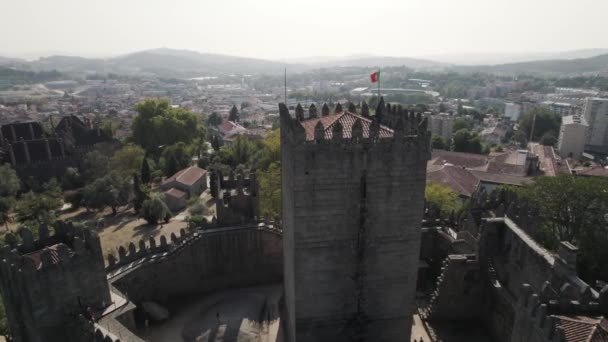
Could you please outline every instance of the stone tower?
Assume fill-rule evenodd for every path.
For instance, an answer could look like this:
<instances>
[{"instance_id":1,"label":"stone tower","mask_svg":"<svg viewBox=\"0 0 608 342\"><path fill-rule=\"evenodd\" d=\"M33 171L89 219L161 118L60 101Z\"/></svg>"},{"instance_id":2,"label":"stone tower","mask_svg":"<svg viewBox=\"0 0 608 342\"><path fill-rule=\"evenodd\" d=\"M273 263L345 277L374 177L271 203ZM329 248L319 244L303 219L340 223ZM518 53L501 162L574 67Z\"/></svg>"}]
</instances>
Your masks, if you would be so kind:
<instances>
[{"instance_id":1,"label":"stone tower","mask_svg":"<svg viewBox=\"0 0 608 342\"><path fill-rule=\"evenodd\" d=\"M419 255L421 222L423 211L426 163L430 156L430 137L423 119L398 107L386 105L381 101L375 117L368 118L348 111L320 116L292 118L286 106L280 104L284 251L285 294L289 340L301 342L348 341L409 341L412 316L415 310L415 290Z\"/></svg>"},{"instance_id":2,"label":"stone tower","mask_svg":"<svg viewBox=\"0 0 608 342\"><path fill-rule=\"evenodd\" d=\"M57 222L54 235L49 235L49 229L45 226L39 227L39 240L34 240L32 232L27 229L21 231L21 244L17 244L17 239L9 234L6 238L7 245L0 250L0 286L10 328L14 341L40 342L45 341L79 341L81 337L73 335L81 332L79 316L99 315L111 302L109 287L106 276L99 237L92 231L75 228L72 224Z\"/></svg>"}]
</instances>

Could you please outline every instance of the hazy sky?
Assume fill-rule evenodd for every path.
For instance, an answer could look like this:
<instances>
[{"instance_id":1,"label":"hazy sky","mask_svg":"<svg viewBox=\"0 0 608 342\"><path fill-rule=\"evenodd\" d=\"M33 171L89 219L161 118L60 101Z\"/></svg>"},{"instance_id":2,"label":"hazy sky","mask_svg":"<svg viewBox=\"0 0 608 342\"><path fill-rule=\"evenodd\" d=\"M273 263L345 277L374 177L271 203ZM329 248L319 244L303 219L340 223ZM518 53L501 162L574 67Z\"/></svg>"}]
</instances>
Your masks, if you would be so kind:
<instances>
[{"instance_id":1,"label":"hazy sky","mask_svg":"<svg viewBox=\"0 0 608 342\"><path fill-rule=\"evenodd\" d=\"M314 56L340 56L352 54L368 54L398 56L417 56L461 53L536 52L608 47L608 1L601 0L318 0L2 0L2 18L0 22L0 55L34 55L42 53L66 53L90 56L122 54L144 49L163 47L273 59Z\"/></svg>"}]
</instances>

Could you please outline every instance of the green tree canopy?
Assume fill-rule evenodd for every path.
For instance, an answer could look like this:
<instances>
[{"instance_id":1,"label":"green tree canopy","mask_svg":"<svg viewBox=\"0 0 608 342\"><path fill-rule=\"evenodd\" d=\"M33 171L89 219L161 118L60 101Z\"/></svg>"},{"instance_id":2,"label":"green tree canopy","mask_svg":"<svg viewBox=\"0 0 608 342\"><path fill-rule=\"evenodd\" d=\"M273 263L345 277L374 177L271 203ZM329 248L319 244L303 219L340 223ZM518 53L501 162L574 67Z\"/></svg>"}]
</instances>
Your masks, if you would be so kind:
<instances>
[{"instance_id":1,"label":"green tree canopy","mask_svg":"<svg viewBox=\"0 0 608 342\"><path fill-rule=\"evenodd\" d=\"M452 128L453 132L456 132L462 129L469 129L469 130L473 128L473 122L469 119L462 117L456 117L453 122L453 126Z\"/></svg>"},{"instance_id":2,"label":"green tree canopy","mask_svg":"<svg viewBox=\"0 0 608 342\"><path fill-rule=\"evenodd\" d=\"M173 145L167 147L162 151L161 160L162 167L164 172L165 176L170 176L174 174L178 171L192 165L192 153L191 149L184 142L180 142Z\"/></svg>"},{"instance_id":3,"label":"green tree canopy","mask_svg":"<svg viewBox=\"0 0 608 342\"><path fill-rule=\"evenodd\" d=\"M229 121L236 122L240 121L239 120L239 112L236 106L234 104L230 111L229 116Z\"/></svg>"},{"instance_id":4,"label":"green tree canopy","mask_svg":"<svg viewBox=\"0 0 608 342\"><path fill-rule=\"evenodd\" d=\"M128 204L131 194L132 187L129 181L124 178L117 172L114 171L109 174L96 180L84 188L83 199L84 205L88 208L100 210L109 207L113 210L113 214L117 214L117 208Z\"/></svg>"},{"instance_id":5,"label":"green tree canopy","mask_svg":"<svg viewBox=\"0 0 608 342\"><path fill-rule=\"evenodd\" d=\"M40 193L34 193L30 191L22 196L16 207L17 221L22 224L36 226L42 224L50 224L54 222L56 217L56 212L63 204L61 189L58 183L55 179L52 179L43 185L43 191Z\"/></svg>"},{"instance_id":6,"label":"green tree canopy","mask_svg":"<svg viewBox=\"0 0 608 342\"><path fill-rule=\"evenodd\" d=\"M133 137L134 142L144 148L146 151L155 155L159 152L162 146L167 146L182 142L189 144L196 138L205 139L206 131L202 125L197 115L185 109L171 107L166 100L154 100L150 99L139 103L136 107L138 114L134 120L132 125Z\"/></svg>"},{"instance_id":7,"label":"green tree canopy","mask_svg":"<svg viewBox=\"0 0 608 342\"><path fill-rule=\"evenodd\" d=\"M82 173L86 182L91 182L106 175L110 172L111 168L110 163L110 159L98 150L94 150L86 154L84 160Z\"/></svg>"},{"instance_id":8,"label":"green tree canopy","mask_svg":"<svg viewBox=\"0 0 608 342\"><path fill-rule=\"evenodd\" d=\"M425 189L425 201L429 207L439 211L442 215L446 215L458 209L459 204L458 201L458 195L452 190L448 187L440 183L434 182L428 182Z\"/></svg>"},{"instance_id":9,"label":"green tree canopy","mask_svg":"<svg viewBox=\"0 0 608 342\"><path fill-rule=\"evenodd\" d=\"M437 135L433 135L431 140L431 144L433 149L438 149L445 150L446 148L446 144L444 140L441 136Z\"/></svg>"},{"instance_id":10,"label":"green tree canopy","mask_svg":"<svg viewBox=\"0 0 608 342\"><path fill-rule=\"evenodd\" d=\"M142 207L141 211L141 215L148 223L152 225L156 225L160 220L164 220L168 221L171 216L171 212L167 206L162 199L158 196L154 196L144 201Z\"/></svg>"},{"instance_id":11,"label":"green tree canopy","mask_svg":"<svg viewBox=\"0 0 608 342\"><path fill-rule=\"evenodd\" d=\"M142 166L143 158L144 160L145 151L140 147L136 145L132 144L126 144L122 148L115 152L111 159L111 167L113 171L117 171L119 173L124 177L132 175L139 172Z\"/></svg>"},{"instance_id":12,"label":"green tree canopy","mask_svg":"<svg viewBox=\"0 0 608 342\"><path fill-rule=\"evenodd\" d=\"M20 181L14 169L8 164L0 165L0 224L5 224L8 230L8 223L11 222L11 218L10 214L16 202L15 198L20 188Z\"/></svg>"},{"instance_id":13,"label":"green tree canopy","mask_svg":"<svg viewBox=\"0 0 608 342\"><path fill-rule=\"evenodd\" d=\"M521 116L519 120L519 129L523 131L526 135L526 137L530 137L530 133L532 129L533 121L534 125L533 141L539 141L542 136L548 132L559 132L561 121L561 116L545 108L541 108L537 107L532 109ZM534 120L535 115L536 119Z\"/></svg>"},{"instance_id":14,"label":"green tree canopy","mask_svg":"<svg viewBox=\"0 0 608 342\"><path fill-rule=\"evenodd\" d=\"M579 269L582 279L591 280L600 279L608 281L608 264L602 261L608 260L608 223L605 218L608 213L608 179L597 177L579 177L568 175L561 175L554 177L536 177L531 185L511 188L518 194L520 199L525 199L539 208L543 227L542 234L536 237L541 243L550 248L556 248L558 241L570 241L580 248Z\"/></svg>"},{"instance_id":15,"label":"green tree canopy","mask_svg":"<svg viewBox=\"0 0 608 342\"><path fill-rule=\"evenodd\" d=\"M453 137L453 141L454 151L458 152L462 152L475 153L480 154L482 151L482 146L480 140L480 138L478 134L467 129L461 129L456 132Z\"/></svg>"},{"instance_id":16,"label":"green tree canopy","mask_svg":"<svg viewBox=\"0 0 608 342\"><path fill-rule=\"evenodd\" d=\"M213 112L207 119L207 126L212 126L216 127L220 125L222 122L222 118L217 112Z\"/></svg>"}]
</instances>

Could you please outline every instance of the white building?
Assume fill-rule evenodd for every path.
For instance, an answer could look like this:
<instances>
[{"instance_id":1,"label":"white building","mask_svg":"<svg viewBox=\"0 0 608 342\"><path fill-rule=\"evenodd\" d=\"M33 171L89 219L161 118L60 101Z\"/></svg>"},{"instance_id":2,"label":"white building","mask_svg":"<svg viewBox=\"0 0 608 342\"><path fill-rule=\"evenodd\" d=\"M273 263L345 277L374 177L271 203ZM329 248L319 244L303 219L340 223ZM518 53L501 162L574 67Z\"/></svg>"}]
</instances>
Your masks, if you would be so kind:
<instances>
[{"instance_id":1,"label":"white building","mask_svg":"<svg viewBox=\"0 0 608 342\"><path fill-rule=\"evenodd\" d=\"M587 98L583 111L585 120L589 126L587 135L586 144L599 147L608 147L608 98Z\"/></svg>"},{"instance_id":2,"label":"white building","mask_svg":"<svg viewBox=\"0 0 608 342\"><path fill-rule=\"evenodd\" d=\"M541 103L542 107L546 108L563 117L576 114L576 106L569 103L563 102L545 101Z\"/></svg>"},{"instance_id":3,"label":"white building","mask_svg":"<svg viewBox=\"0 0 608 342\"><path fill-rule=\"evenodd\" d=\"M424 114L427 116L429 124L428 127L429 131L434 135L441 136L444 140L449 141L452 139L453 118L450 114L446 113L434 114Z\"/></svg>"},{"instance_id":4,"label":"white building","mask_svg":"<svg viewBox=\"0 0 608 342\"><path fill-rule=\"evenodd\" d=\"M558 150L560 155L564 158L571 157L579 159L584 151L588 127L584 117L578 116L566 116L562 118L558 142Z\"/></svg>"},{"instance_id":5,"label":"white building","mask_svg":"<svg viewBox=\"0 0 608 342\"><path fill-rule=\"evenodd\" d=\"M521 114L521 105L513 103L506 103L505 106L505 116L509 118L510 118L511 121L517 121L519 118Z\"/></svg>"}]
</instances>

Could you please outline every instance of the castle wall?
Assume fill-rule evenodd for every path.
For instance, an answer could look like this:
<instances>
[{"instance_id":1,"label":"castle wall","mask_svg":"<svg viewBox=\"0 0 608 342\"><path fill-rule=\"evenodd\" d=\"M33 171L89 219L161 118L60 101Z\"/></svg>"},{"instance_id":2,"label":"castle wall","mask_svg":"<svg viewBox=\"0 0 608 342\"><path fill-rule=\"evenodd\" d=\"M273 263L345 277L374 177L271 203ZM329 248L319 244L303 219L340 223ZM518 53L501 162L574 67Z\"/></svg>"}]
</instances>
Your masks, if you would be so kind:
<instances>
[{"instance_id":1,"label":"castle wall","mask_svg":"<svg viewBox=\"0 0 608 342\"><path fill-rule=\"evenodd\" d=\"M99 237L90 231L77 229L72 226L58 222L55 228L55 235L50 236L47 226L41 226L39 230L39 240L34 241L31 232L26 229L21 231L22 244L16 246L16 240L11 234L7 235L8 246L2 248L1 276L2 294L7 310L10 328L15 341L53 341L68 340L70 319L86 311L89 307L96 312L104 309L111 302L108 284L106 279Z\"/></svg>"},{"instance_id":2,"label":"castle wall","mask_svg":"<svg viewBox=\"0 0 608 342\"><path fill-rule=\"evenodd\" d=\"M420 229L428 152L426 136L414 136L354 142L334 136L330 141L310 142L298 141L298 127L291 131L282 111L283 221L286 251L285 274L286 299L290 320L295 319L295 329L298 341L342 341L356 339L374 341L401 341L408 337L415 306L414 300L420 249Z\"/></svg>"},{"instance_id":3,"label":"castle wall","mask_svg":"<svg viewBox=\"0 0 608 342\"><path fill-rule=\"evenodd\" d=\"M228 288L280 282L282 278L282 239L279 231L251 226L253 227L213 229L193 235L160 254L151 254L125 265L109 274L109 278L114 286L136 303L146 300L165 302L169 297L202 293ZM138 253L133 246L132 253ZM129 255L123 257L128 259Z\"/></svg>"}]
</instances>

